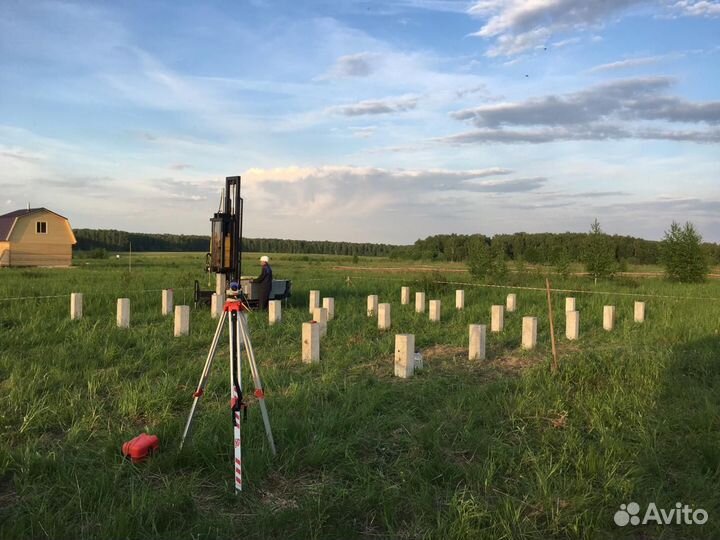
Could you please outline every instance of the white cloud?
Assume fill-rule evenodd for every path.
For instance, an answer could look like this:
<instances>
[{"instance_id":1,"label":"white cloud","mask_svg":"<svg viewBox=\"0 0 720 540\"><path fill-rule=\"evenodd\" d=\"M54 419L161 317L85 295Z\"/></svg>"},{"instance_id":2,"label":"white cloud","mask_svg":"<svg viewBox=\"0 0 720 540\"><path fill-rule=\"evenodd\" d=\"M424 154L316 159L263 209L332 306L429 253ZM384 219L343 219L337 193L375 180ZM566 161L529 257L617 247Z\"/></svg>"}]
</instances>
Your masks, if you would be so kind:
<instances>
[{"instance_id":1,"label":"white cloud","mask_svg":"<svg viewBox=\"0 0 720 540\"><path fill-rule=\"evenodd\" d=\"M720 2L713 0L664 0L660 2L652 2L648 0L477 0L468 11L470 15L485 21L482 27L471 35L494 41L486 52L487 56L512 56L543 45L554 35L585 31L589 29L602 27L608 20L626 15L633 7L656 7L668 13L692 16L714 17L720 15ZM556 47L576 42L579 38L571 37L555 43ZM594 35L593 40L602 39Z\"/></svg>"},{"instance_id":2,"label":"white cloud","mask_svg":"<svg viewBox=\"0 0 720 540\"><path fill-rule=\"evenodd\" d=\"M720 2L708 0L682 0L675 3L673 7L683 14L693 16L704 16L709 17L720 16Z\"/></svg>"},{"instance_id":3,"label":"white cloud","mask_svg":"<svg viewBox=\"0 0 720 540\"><path fill-rule=\"evenodd\" d=\"M406 112L416 108L418 101L418 97L408 96L397 98L390 98L374 100L366 100L351 104L335 106L327 109L327 112L347 116L354 116L375 115L402 112Z\"/></svg>"},{"instance_id":4,"label":"white cloud","mask_svg":"<svg viewBox=\"0 0 720 540\"><path fill-rule=\"evenodd\" d=\"M388 189L394 189L402 183L410 182L416 185L422 184L423 186L456 184L461 187L463 182L475 180L486 177L505 176L513 172L509 169L498 167L492 167L481 169L471 169L458 171L445 169L386 169L374 167L366 167L326 165L315 167L302 167L294 166L264 169L260 168L252 168L245 171L242 176L244 181L255 184L266 182L281 183L293 183L305 181L309 179L331 182L343 182L349 178L362 179L373 182L390 183Z\"/></svg>"},{"instance_id":5,"label":"white cloud","mask_svg":"<svg viewBox=\"0 0 720 540\"><path fill-rule=\"evenodd\" d=\"M611 81L568 94L543 96L522 101L491 104L457 111L451 114L455 119L471 121L479 130L437 139L453 144L494 142L511 143L541 143L565 140L608 140L633 138L711 143L720 142L720 130L670 130L666 123L704 124L712 126L720 124L720 101L690 102L677 97L664 95L675 81L667 77L647 77ZM509 127L522 129L505 129Z\"/></svg>"},{"instance_id":6,"label":"white cloud","mask_svg":"<svg viewBox=\"0 0 720 540\"><path fill-rule=\"evenodd\" d=\"M494 45L487 52L487 56L503 56L514 55L544 44L551 36L561 33L580 30L599 25L609 17L623 11L629 7L642 3L642 0L482 0L475 3L469 10L470 15L486 19L481 29L472 35L488 39L494 39Z\"/></svg>"},{"instance_id":7,"label":"white cloud","mask_svg":"<svg viewBox=\"0 0 720 540\"><path fill-rule=\"evenodd\" d=\"M668 57L667 55L658 55L655 56L628 58L595 66L587 70L590 73L604 72L624 69L647 65L656 63Z\"/></svg>"},{"instance_id":8,"label":"white cloud","mask_svg":"<svg viewBox=\"0 0 720 540\"><path fill-rule=\"evenodd\" d=\"M367 52L341 56L330 69L325 78L346 78L365 77L370 75L376 68L376 63L381 59L380 55Z\"/></svg>"}]
</instances>

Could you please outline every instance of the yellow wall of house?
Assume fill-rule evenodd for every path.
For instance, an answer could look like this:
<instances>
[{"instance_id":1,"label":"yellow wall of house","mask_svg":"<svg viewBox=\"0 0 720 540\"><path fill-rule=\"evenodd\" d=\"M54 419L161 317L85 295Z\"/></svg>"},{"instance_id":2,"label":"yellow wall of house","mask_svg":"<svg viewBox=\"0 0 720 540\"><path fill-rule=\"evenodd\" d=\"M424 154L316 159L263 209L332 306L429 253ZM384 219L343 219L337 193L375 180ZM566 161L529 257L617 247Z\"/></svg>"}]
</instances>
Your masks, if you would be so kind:
<instances>
[{"instance_id":1,"label":"yellow wall of house","mask_svg":"<svg viewBox=\"0 0 720 540\"><path fill-rule=\"evenodd\" d=\"M10 252L9 250L10 246L9 242L0 242L0 267L5 266L10 266Z\"/></svg>"},{"instance_id":2,"label":"yellow wall of house","mask_svg":"<svg viewBox=\"0 0 720 540\"><path fill-rule=\"evenodd\" d=\"M75 240L74 236L67 220L51 212L37 212L27 216L23 216L17 219L8 241L15 244L74 244ZM36 224L38 221L47 222L47 233L43 234L36 233Z\"/></svg>"},{"instance_id":3,"label":"yellow wall of house","mask_svg":"<svg viewBox=\"0 0 720 540\"><path fill-rule=\"evenodd\" d=\"M69 243L61 244L39 243L37 242L20 244L11 242L9 251L10 255L10 266L70 266L72 262L72 249Z\"/></svg>"},{"instance_id":4,"label":"yellow wall of house","mask_svg":"<svg viewBox=\"0 0 720 540\"><path fill-rule=\"evenodd\" d=\"M70 266L72 262L72 245L77 242L67 220L51 212L37 212L17 219L9 237L9 242L5 242L9 254L6 265L17 266ZM46 233L37 233L37 225L38 221L46 223ZM4 263L0 259L0 264Z\"/></svg>"}]
</instances>

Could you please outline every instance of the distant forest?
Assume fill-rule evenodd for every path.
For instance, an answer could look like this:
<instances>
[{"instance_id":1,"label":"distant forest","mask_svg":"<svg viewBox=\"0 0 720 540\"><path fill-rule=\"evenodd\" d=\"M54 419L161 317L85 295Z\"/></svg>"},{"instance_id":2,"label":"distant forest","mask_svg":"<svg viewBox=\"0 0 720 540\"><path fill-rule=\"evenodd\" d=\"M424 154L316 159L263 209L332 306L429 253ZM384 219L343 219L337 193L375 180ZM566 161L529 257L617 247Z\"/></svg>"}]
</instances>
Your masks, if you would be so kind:
<instances>
[{"instance_id":1,"label":"distant forest","mask_svg":"<svg viewBox=\"0 0 720 540\"><path fill-rule=\"evenodd\" d=\"M97 250L116 251L128 251L131 243L133 251L172 252L208 252L210 236L134 233L114 230L90 229L74 229L75 235L78 242L76 249L83 251ZM374 256L389 256L397 246L385 244L275 239L263 239L243 238L242 245L244 251L274 253L287 253Z\"/></svg>"},{"instance_id":2,"label":"distant forest","mask_svg":"<svg viewBox=\"0 0 720 540\"><path fill-rule=\"evenodd\" d=\"M500 234L491 238L480 235L436 235L417 240L414 244L403 246L386 244L243 238L243 250L252 252L318 254L356 256L387 256L394 258L418 260L467 261L471 239L480 237L495 250L502 250L508 260L522 260L528 263L553 263L560 256L577 262L587 242L588 234L582 233L522 233ZM101 250L112 251L127 251L131 242L133 251L179 251L207 252L209 245L209 236L135 233L113 230L76 229L75 234L78 241L77 249L81 251ZM616 261L634 264L658 264L660 243L628 236L608 236L613 247ZM703 245L712 264L720 264L720 245L707 243Z\"/></svg>"},{"instance_id":3,"label":"distant forest","mask_svg":"<svg viewBox=\"0 0 720 540\"><path fill-rule=\"evenodd\" d=\"M555 263L559 259L579 262L588 242L589 235L585 233L521 233L495 235L491 238L480 235L436 235L417 240L412 246L398 246L389 256L396 258L405 258L423 260L467 261L472 238L481 237L493 251L502 252L507 260L520 260L533 264ZM616 261L632 264L658 264L660 260L660 242L642 239L628 236L606 235ZM706 243L702 246L712 264L720 264L720 245Z\"/></svg>"}]
</instances>

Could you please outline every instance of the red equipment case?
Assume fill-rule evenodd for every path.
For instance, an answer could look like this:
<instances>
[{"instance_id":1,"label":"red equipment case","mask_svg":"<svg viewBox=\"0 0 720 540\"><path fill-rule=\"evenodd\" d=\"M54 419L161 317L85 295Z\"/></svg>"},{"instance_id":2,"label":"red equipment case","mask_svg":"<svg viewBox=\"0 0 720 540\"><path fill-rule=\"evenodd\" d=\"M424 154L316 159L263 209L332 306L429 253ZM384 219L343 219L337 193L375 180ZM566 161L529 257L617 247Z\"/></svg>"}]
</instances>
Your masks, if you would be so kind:
<instances>
[{"instance_id":1,"label":"red equipment case","mask_svg":"<svg viewBox=\"0 0 720 540\"><path fill-rule=\"evenodd\" d=\"M129 457L134 463L142 461L159 450L159 439L156 435L140 434L131 440L123 444L122 449L122 453L124 457Z\"/></svg>"}]
</instances>

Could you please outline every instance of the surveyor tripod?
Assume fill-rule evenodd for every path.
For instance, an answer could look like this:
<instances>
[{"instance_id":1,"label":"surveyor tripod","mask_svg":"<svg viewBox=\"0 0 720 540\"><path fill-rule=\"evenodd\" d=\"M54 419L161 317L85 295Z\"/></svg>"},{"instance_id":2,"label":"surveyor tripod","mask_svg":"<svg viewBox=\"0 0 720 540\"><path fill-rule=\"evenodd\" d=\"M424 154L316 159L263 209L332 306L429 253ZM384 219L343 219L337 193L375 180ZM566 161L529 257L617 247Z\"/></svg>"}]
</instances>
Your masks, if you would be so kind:
<instances>
[{"instance_id":1,"label":"surveyor tripod","mask_svg":"<svg viewBox=\"0 0 720 540\"><path fill-rule=\"evenodd\" d=\"M242 491L241 422L246 419L247 409L242 390L242 367L241 348L245 349L255 389L254 394L259 403L267 437L273 454L277 454L273 438L263 391L258 369L250 339L246 316L247 307L240 299L231 299L225 303L197 388L193 395L194 400L183 432L180 449L189 435L194 414L199 401L205 390L212 365L222 333L224 322L228 320L229 334L231 402L234 445L235 492Z\"/></svg>"}]
</instances>

